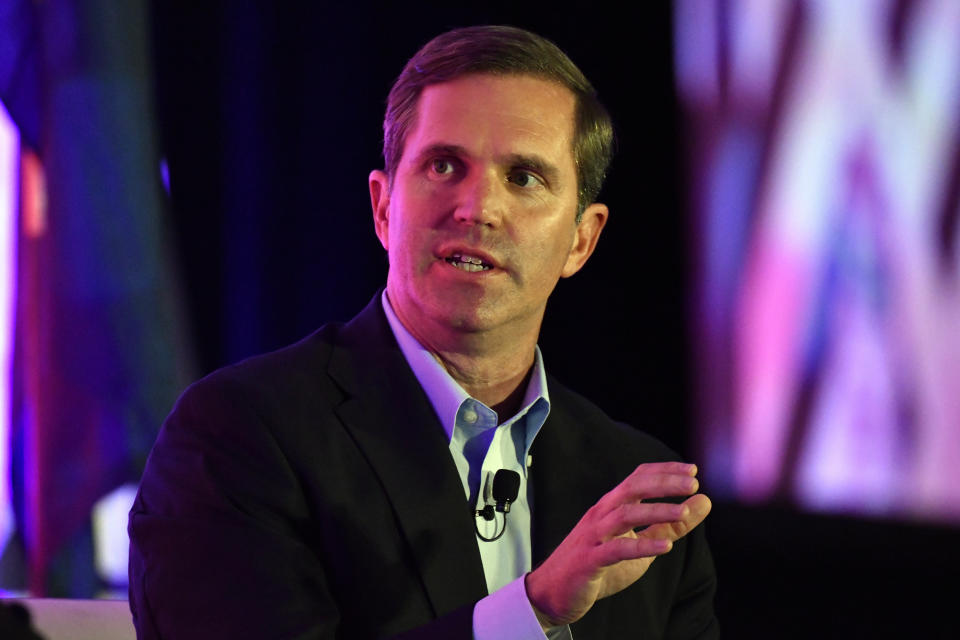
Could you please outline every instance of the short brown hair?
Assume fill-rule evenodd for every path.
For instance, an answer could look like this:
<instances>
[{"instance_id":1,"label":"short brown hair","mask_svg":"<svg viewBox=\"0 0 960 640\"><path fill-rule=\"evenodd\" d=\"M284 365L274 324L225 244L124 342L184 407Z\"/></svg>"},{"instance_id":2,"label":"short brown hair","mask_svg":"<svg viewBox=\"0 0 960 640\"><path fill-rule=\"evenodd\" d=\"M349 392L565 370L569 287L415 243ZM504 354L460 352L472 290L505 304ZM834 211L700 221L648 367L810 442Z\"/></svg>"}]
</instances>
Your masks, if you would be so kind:
<instances>
[{"instance_id":1,"label":"short brown hair","mask_svg":"<svg viewBox=\"0 0 960 640\"><path fill-rule=\"evenodd\" d=\"M509 26L475 26L452 30L437 36L420 49L407 63L389 93L384 122L384 139L383 152L386 171L392 181L400 161L408 133L415 119L418 100L424 87L452 80L471 73L524 74L536 76L559 83L571 90L575 97L575 126L572 150L577 170L578 190L577 222L585 207L595 200L603 183L613 152L613 130L610 116L598 99L595 90L584 75L554 43L529 31Z\"/></svg>"}]
</instances>

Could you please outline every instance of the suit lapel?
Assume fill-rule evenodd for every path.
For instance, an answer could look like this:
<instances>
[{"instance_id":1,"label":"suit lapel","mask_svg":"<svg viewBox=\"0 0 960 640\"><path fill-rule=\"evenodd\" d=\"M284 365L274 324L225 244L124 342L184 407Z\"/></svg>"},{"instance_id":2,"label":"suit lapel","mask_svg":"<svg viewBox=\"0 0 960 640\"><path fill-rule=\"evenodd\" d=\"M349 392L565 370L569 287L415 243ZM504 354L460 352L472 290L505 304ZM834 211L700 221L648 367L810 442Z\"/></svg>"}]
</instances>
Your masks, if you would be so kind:
<instances>
[{"instance_id":1,"label":"suit lapel","mask_svg":"<svg viewBox=\"0 0 960 640\"><path fill-rule=\"evenodd\" d=\"M606 415L571 392L550 376L551 414L532 447L533 463L531 470L534 499L534 511L532 537L534 566L546 559L585 514L599 499L616 486L629 471L629 466L645 459L641 455L626 465L616 463L619 439L611 436L612 421ZM629 616L625 616L611 608L615 598L609 598L596 603L589 613L571 626L574 637L606 638L623 637L628 629L632 632L646 627ZM652 454L649 460L660 459ZM630 627L621 626L629 620Z\"/></svg>"},{"instance_id":2,"label":"suit lapel","mask_svg":"<svg viewBox=\"0 0 960 640\"><path fill-rule=\"evenodd\" d=\"M572 467L578 463L575 452L569 450L568 443L562 436L569 424L551 389L551 410L549 418L537 436L531 449L533 462L530 472L533 495L531 533L533 564L534 568L544 561L579 520L584 512L580 507L578 484L582 476Z\"/></svg>"},{"instance_id":3,"label":"suit lapel","mask_svg":"<svg viewBox=\"0 0 960 640\"><path fill-rule=\"evenodd\" d=\"M364 311L343 329L331 358L329 373L347 393L347 400L336 409L338 415L365 454L393 505L398 522L409 544L423 580L424 586L438 616L487 595L482 565L474 534L474 519L464 497L459 476L450 454L445 434L429 402L398 347L383 314L378 294Z\"/></svg>"},{"instance_id":4,"label":"suit lapel","mask_svg":"<svg viewBox=\"0 0 960 640\"><path fill-rule=\"evenodd\" d=\"M568 391L553 378L549 378L551 405L550 416L532 446L533 464L530 471L534 499L531 538L534 567L543 562L572 530L589 508L615 485L615 478L610 471L608 462L599 457L598 448L590 436L593 422L572 411ZM607 618L602 612L603 607L596 605L585 617L572 625L573 636L597 638L618 637L623 634L613 633Z\"/></svg>"},{"instance_id":5,"label":"suit lapel","mask_svg":"<svg viewBox=\"0 0 960 640\"><path fill-rule=\"evenodd\" d=\"M608 462L599 457L596 444L591 442L589 424L584 424L583 417L576 417L570 412L569 392L557 381L550 376L549 383L551 402L550 416L537 436L531 451L533 458L531 477L534 499L531 537L534 566L546 559L572 529L591 506L615 485L616 478L610 471Z\"/></svg>"}]
</instances>

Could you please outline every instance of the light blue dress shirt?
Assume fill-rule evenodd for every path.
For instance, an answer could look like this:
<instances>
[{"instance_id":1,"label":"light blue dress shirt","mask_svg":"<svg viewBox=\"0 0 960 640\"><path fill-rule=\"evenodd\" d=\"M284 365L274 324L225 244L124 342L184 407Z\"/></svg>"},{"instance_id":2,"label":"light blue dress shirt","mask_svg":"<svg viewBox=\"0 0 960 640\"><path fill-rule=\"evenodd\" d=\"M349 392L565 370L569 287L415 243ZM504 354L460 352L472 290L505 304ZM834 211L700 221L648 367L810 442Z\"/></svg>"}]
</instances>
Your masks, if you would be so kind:
<instances>
[{"instance_id":1,"label":"light blue dress shirt","mask_svg":"<svg viewBox=\"0 0 960 640\"><path fill-rule=\"evenodd\" d=\"M462 481L465 498L479 510L486 504L494 504L490 495L494 473L501 468L516 471L521 479L519 494L504 522L504 514L497 513L493 522L477 517L478 530L489 539L506 527L503 536L491 543L477 538L489 595L478 603L474 610L474 636L476 640L545 639L526 594L523 577L531 570L530 499L528 469L532 462L529 451L534 439L546 420L550 407L545 373L539 348L535 346L535 361L520 412L500 424L496 412L472 397L450 376L440 363L403 325L396 316L384 290L382 303L388 322L404 356L432 405L448 437L450 451ZM558 635L551 633L550 637L570 637L568 626Z\"/></svg>"}]
</instances>

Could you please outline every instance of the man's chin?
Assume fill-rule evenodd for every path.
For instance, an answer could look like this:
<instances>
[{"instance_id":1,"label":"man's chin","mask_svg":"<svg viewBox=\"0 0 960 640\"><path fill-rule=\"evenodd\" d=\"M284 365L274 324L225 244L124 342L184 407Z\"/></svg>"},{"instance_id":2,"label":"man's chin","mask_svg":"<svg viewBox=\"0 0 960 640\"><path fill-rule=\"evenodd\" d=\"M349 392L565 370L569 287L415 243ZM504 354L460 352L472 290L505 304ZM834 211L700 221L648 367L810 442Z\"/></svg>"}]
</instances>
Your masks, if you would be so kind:
<instances>
[{"instance_id":1,"label":"man's chin","mask_svg":"<svg viewBox=\"0 0 960 640\"><path fill-rule=\"evenodd\" d=\"M496 327L496 322L490 316L490 314L484 314L477 310L459 310L455 312L447 314L443 322L447 326L462 333L480 333L491 330Z\"/></svg>"},{"instance_id":2,"label":"man's chin","mask_svg":"<svg viewBox=\"0 0 960 640\"><path fill-rule=\"evenodd\" d=\"M447 287L424 291L425 295L421 297L420 312L429 319L423 326L431 325L438 330L449 330L478 338L480 334L495 332L512 326L519 331L524 324L521 319L523 314L519 313L511 296L499 295L492 295L492 291L481 291Z\"/></svg>"},{"instance_id":3,"label":"man's chin","mask_svg":"<svg viewBox=\"0 0 960 640\"><path fill-rule=\"evenodd\" d=\"M464 334L479 337L485 334L493 334L505 331L515 335L525 334L524 328L530 324L524 320L524 316L513 313L503 304L488 303L453 309L447 308L444 315L444 324L452 329ZM531 318L530 323L535 322Z\"/></svg>"},{"instance_id":4,"label":"man's chin","mask_svg":"<svg viewBox=\"0 0 960 640\"><path fill-rule=\"evenodd\" d=\"M447 300L442 302L434 319L444 326L456 331L469 334L478 334L494 330L506 322L501 305L475 300L467 302L461 300L458 305L456 300Z\"/></svg>"}]
</instances>

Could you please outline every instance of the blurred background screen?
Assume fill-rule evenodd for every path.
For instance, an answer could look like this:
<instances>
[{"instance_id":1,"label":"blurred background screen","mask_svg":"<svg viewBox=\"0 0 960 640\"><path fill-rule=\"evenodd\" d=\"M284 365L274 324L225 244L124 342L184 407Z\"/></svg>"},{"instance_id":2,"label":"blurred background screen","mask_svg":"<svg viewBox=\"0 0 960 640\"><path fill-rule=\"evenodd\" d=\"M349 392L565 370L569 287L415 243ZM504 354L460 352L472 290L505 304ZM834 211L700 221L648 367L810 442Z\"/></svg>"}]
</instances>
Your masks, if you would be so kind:
<instances>
[{"instance_id":1,"label":"blurred background screen","mask_svg":"<svg viewBox=\"0 0 960 640\"><path fill-rule=\"evenodd\" d=\"M674 3L675 69L683 115L693 301L690 306L700 449L715 492L750 503L789 502L812 510L960 523L960 44L960 3L950 0L919 2L771 2L763 0L687 0Z\"/></svg>"}]
</instances>

